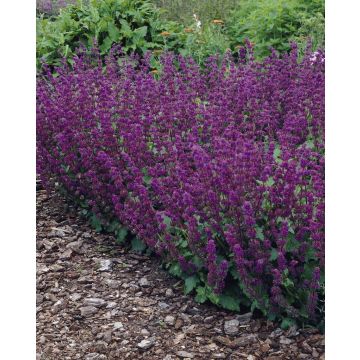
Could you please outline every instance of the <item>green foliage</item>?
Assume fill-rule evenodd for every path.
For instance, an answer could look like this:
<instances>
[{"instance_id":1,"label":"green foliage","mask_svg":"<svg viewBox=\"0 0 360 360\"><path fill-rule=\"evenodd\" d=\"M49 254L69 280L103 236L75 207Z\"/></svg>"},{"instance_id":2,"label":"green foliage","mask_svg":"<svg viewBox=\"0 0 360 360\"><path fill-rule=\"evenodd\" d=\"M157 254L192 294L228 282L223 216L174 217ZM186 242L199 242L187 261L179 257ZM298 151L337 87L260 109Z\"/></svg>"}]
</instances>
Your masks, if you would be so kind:
<instances>
[{"instance_id":1,"label":"green foliage","mask_svg":"<svg viewBox=\"0 0 360 360\"><path fill-rule=\"evenodd\" d=\"M194 276L190 276L185 279L184 289L184 293L187 294L189 294L197 285L200 281L197 275L192 275Z\"/></svg>"},{"instance_id":2,"label":"green foliage","mask_svg":"<svg viewBox=\"0 0 360 360\"><path fill-rule=\"evenodd\" d=\"M296 323L293 319L289 318L284 318L281 323L281 325L280 325L283 330L287 330L292 326L296 324Z\"/></svg>"},{"instance_id":3,"label":"green foliage","mask_svg":"<svg viewBox=\"0 0 360 360\"><path fill-rule=\"evenodd\" d=\"M199 64L203 64L206 59L211 55L218 54L223 54L229 49L230 51L230 42L221 24L206 23L199 29L192 28L193 31L187 34L182 48L178 49L180 53L185 56L192 56Z\"/></svg>"},{"instance_id":4,"label":"green foliage","mask_svg":"<svg viewBox=\"0 0 360 360\"><path fill-rule=\"evenodd\" d=\"M239 4L238 8L233 12L229 19L228 34L233 46L242 44L247 37L254 45L255 55L259 57L263 57L269 54L269 47L273 47L280 52L290 51L290 41L295 41L300 43L300 47L304 48L309 38L312 40L314 48L324 45L324 0L261 0L256 2L249 0L242 0Z\"/></svg>"},{"instance_id":5,"label":"green foliage","mask_svg":"<svg viewBox=\"0 0 360 360\"><path fill-rule=\"evenodd\" d=\"M91 225L95 228L96 232L101 232L102 230L102 226L101 221L94 213L90 218Z\"/></svg>"},{"instance_id":6,"label":"green foliage","mask_svg":"<svg viewBox=\"0 0 360 360\"><path fill-rule=\"evenodd\" d=\"M121 227L117 229L115 233L116 235L116 239L118 243L123 243L125 240L128 233L128 230L125 228L123 227Z\"/></svg>"},{"instance_id":7,"label":"green foliage","mask_svg":"<svg viewBox=\"0 0 360 360\"><path fill-rule=\"evenodd\" d=\"M59 65L62 57L67 58L70 63L77 48L82 44L89 49L96 43L102 55L107 54L113 44L120 44L125 53L137 52L141 55L148 50L165 48L169 45L174 49L177 45L176 33L182 32L180 28L172 22L164 22L159 17L160 12L149 0L92 0L87 3L80 1L61 10L59 16L48 18L41 16L37 17L37 64L43 61L50 65ZM161 33L165 30L169 32L172 38L166 39Z\"/></svg>"},{"instance_id":8,"label":"green foliage","mask_svg":"<svg viewBox=\"0 0 360 360\"><path fill-rule=\"evenodd\" d=\"M324 0L303 0L303 2L307 7L307 12L300 12L300 21L301 25L297 32L291 39L292 40L297 42L300 46L300 50L304 50L308 39L312 40L311 41L313 50L325 47L325 4Z\"/></svg>"},{"instance_id":9,"label":"green foliage","mask_svg":"<svg viewBox=\"0 0 360 360\"><path fill-rule=\"evenodd\" d=\"M133 237L131 241L131 244L132 250L142 253L141 252L145 251L146 247L146 245L137 237Z\"/></svg>"},{"instance_id":10,"label":"green foliage","mask_svg":"<svg viewBox=\"0 0 360 360\"><path fill-rule=\"evenodd\" d=\"M219 298L219 305L228 310L235 311L240 311L240 300L236 297L229 295L225 294L221 294Z\"/></svg>"},{"instance_id":11,"label":"green foliage","mask_svg":"<svg viewBox=\"0 0 360 360\"><path fill-rule=\"evenodd\" d=\"M234 0L214 0L210 1L198 0L154 0L154 3L159 7L164 10L164 17L179 22L188 26L194 22L193 14L196 14L199 18L201 22L206 23L214 19L226 19L238 1Z\"/></svg>"}]
</instances>

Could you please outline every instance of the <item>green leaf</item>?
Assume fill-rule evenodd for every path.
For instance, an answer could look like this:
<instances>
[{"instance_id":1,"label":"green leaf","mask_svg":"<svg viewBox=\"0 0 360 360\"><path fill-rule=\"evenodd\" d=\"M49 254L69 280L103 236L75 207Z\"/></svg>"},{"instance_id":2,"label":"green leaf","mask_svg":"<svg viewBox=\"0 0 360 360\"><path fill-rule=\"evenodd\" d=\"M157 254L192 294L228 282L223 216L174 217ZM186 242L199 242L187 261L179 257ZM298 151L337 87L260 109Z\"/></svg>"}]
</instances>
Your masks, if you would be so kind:
<instances>
[{"instance_id":1,"label":"green leaf","mask_svg":"<svg viewBox=\"0 0 360 360\"><path fill-rule=\"evenodd\" d=\"M255 227L256 232L256 236L259 240L264 241L264 236L262 228L261 228L258 226Z\"/></svg>"},{"instance_id":2,"label":"green leaf","mask_svg":"<svg viewBox=\"0 0 360 360\"><path fill-rule=\"evenodd\" d=\"M269 187L270 187L275 184L275 182L273 178L274 177L269 177L267 181L265 183L266 186Z\"/></svg>"},{"instance_id":3,"label":"green leaf","mask_svg":"<svg viewBox=\"0 0 360 360\"><path fill-rule=\"evenodd\" d=\"M100 219L96 217L97 216L93 214L91 218L90 217L91 224L95 229L96 232L101 232L102 230L102 225Z\"/></svg>"},{"instance_id":4,"label":"green leaf","mask_svg":"<svg viewBox=\"0 0 360 360\"><path fill-rule=\"evenodd\" d=\"M167 230L169 230L171 226L171 218L165 215L163 215L163 223L167 226Z\"/></svg>"},{"instance_id":5,"label":"green leaf","mask_svg":"<svg viewBox=\"0 0 360 360\"><path fill-rule=\"evenodd\" d=\"M230 273L235 280L240 280L240 275L238 271L235 266L231 266L233 267L230 267Z\"/></svg>"},{"instance_id":6,"label":"green leaf","mask_svg":"<svg viewBox=\"0 0 360 360\"><path fill-rule=\"evenodd\" d=\"M273 153L274 158L277 163L281 162L280 156L281 154L281 150L279 146L277 145L274 151L274 155Z\"/></svg>"},{"instance_id":7,"label":"green leaf","mask_svg":"<svg viewBox=\"0 0 360 360\"><path fill-rule=\"evenodd\" d=\"M274 248L272 248L270 256L269 261L273 261L277 259L278 255L278 253L276 249Z\"/></svg>"},{"instance_id":8,"label":"green leaf","mask_svg":"<svg viewBox=\"0 0 360 360\"><path fill-rule=\"evenodd\" d=\"M203 265L203 261L199 256L195 255L192 259L193 264L199 268L201 268Z\"/></svg>"},{"instance_id":9,"label":"green leaf","mask_svg":"<svg viewBox=\"0 0 360 360\"><path fill-rule=\"evenodd\" d=\"M147 26L145 26L135 29L133 33L134 33L134 37L138 38L136 39L144 38L146 36L147 30Z\"/></svg>"},{"instance_id":10,"label":"green leaf","mask_svg":"<svg viewBox=\"0 0 360 360\"><path fill-rule=\"evenodd\" d=\"M103 42L99 47L101 51L103 54L107 52L111 48L113 41L108 35L103 41Z\"/></svg>"},{"instance_id":11,"label":"green leaf","mask_svg":"<svg viewBox=\"0 0 360 360\"><path fill-rule=\"evenodd\" d=\"M257 307L258 309L258 304L257 300L254 300L251 305L251 312L253 312Z\"/></svg>"},{"instance_id":12,"label":"green leaf","mask_svg":"<svg viewBox=\"0 0 360 360\"><path fill-rule=\"evenodd\" d=\"M143 252L146 248L146 247L145 243L138 238L136 237L135 237L131 240L131 244L132 250L133 250L137 252Z\"/></svg>"},{"instance_id":13,"label":"green leaf","mask_svg":"<svg viewBox=\"0 0 360 360\"><path fill-rule=\"evenodd\" d=\"M194 276L187 277L185 280L184 288L184 292L185 294L189 294L196 286L199 282L199 279L197 275L192 275Z\"/></svg>"},{"instance_id":14,"label":"green leaf","mask_svg":"<svg viewBox=\"0 0 360 360\"><path fill-rule=\"evenodd\" d=\"M116 242L119 243L124 243L126 237L128 233L128 230L126 228L122 227L121 228L117 230L116 238Z\"/></svg>"},{"instance_id":15,"label":"green leaf","mask_svg":"<svg viewBox=\"0 0 360 360\"><path fill-rule=\"evenodd\" d=\"M207 295L208 298L213 304L218 305L220 300L220 296L216 294L212 291L210 291Z\"/></svg>"},{"instance_id":16,"label":"green leaf","mask_svg":"<svg viewBox=\"0 0 360 360\"><path fill-rule=\"evenodd\" d=\"M118 221L112 221L108 227L106 229L107 231L112 233L116 231L119 225Z\"/></svg>"},{"instance_id":17,"label":"green leaf","mask_svg":"<svg viewBox=\"0 0 360 360\"><path fill-rule=\"evenodd\" d=\"M128 38L132 36L132 31L130 27L128 22L124 19L122 19L120 20L121 28L121 32L124 36Z\"/></svg>"},{"instance_id":18,"label":"green leaf","mask_svg":"<svg viewBox=\"0 0 360 360\"><path fill-rule=\"evenodd\" d=\"M270 312L267 316L270 321L275 321L276 317L276 314Z\"/></svg>"},{"instance_id":19,"label":"green leaf","mask_svg":"<svg viewBox=\"0 0 360 360\"><path fill-rule=\"evenodd\" d=\"M113 42L117 42L118 41L120 36L120 32L118 28L117 28L113 22L109 22L108 25L108 30L109 36Z\"/></svg>"},{"instance_id":20,"label":"green leaf","mask_svg":"<svg viewBox=\"0 0 360 360\"><path fill-rule=\"evenodd\" d=\"M288 318L284 318L281 323L281 329L286 330L290 328L292 326L296 324L297 323L293 320L295 319Z\"/></svg>"},{"instance_id":21,"label":"green leaf","mask_svg":"<svg viewBox=\"0 0 360 360\"><path fill-rule=\"evenodd\" d=\"M285 287L286 288L290 287L294 287L294 284L292 280L288 278L286 278L282 283Z\"/></svg>"},{"instance_id":22,"label":"green leaf","mask_svg":"<svg viewBox=\"0 0 360 360\"><path fill-rule=\"evenodd\" d=\"M152 177L147 175L146 174L143 178L143 183L144 181L145 185L147 185L151 184Z\"/></svg>"},{"instance_id":23,"label":"green leaf","mask_svg":"<svg viewBox=\"0 0 360 360\"><path fill-rule=\"evenodd\" d=\"M292 252L294 250L299 248L300 244L300 242L295 239L295 235L291 233L288 236L288 238L285 246L285 250L288 252Z\"/></svg>"},{"instance_id":24,"label":"green leaf","mask_svg":"<svg viewBox=\"0 0 360 360\"><path fill-rule=\"evenodd\" d=\"M181 277L182 273L182 271L180 265L177 263L175 263L171 265L169 269L169 273L174 276Z\"/></svg>"},{"instance_id":25,"label":"green leaf","mask_svg":"<svg viewBox=\"0 0 360 360\"><path fill-rule=\"evenodd\" d=\"M206 291L205 287L197 287L196 290L197 294L195 298L195 301L199 303L203 303L207 300Z\"/></svg>"},{"instance_id":26,"label":"green leaf","mask_svg":"<svg viewBox=\"0 0 360 360\"><path fill-rule=\"evenodd\" d=\"M228 310L235 311L240 311L240 300L232 296L224 294L221 294L219 297L219 305Z\"/></svg>"}]
</instances>

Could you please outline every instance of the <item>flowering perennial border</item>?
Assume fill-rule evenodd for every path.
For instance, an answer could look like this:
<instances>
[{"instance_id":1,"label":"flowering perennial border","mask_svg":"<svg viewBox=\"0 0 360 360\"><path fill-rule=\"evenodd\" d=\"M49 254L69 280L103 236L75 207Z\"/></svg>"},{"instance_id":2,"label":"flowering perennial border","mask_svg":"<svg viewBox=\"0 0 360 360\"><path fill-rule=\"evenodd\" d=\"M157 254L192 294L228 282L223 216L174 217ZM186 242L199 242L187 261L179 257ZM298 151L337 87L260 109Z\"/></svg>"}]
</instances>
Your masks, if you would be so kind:
<instances>
[{"instance_id":1,"label":"flowering perennial border","mask_svg":"<svg viewBox=\"0 0 360 360\"><path fill-rule=\"evenodd\" d=\"M271 318L276 316L318 322L320 318L324 265L324 56L319 50L315 59L310 53L299 61L295 44L291 53L280 58L274 53L260 64L254 61L249 47L241 48L236 62L228 55L219 65L216 57L210 58L202 71L191 59L167 53L162 56L160 72L153 74L149 57L118 62L119 53L114 48L106 61L106 70L86 56L77 56L73 69L58 69L59 77L45 76L39 79L37 91L37 170L47 187L57 182L69 193L82 200L102 225L108 227L120 223L133 233L168 263L172 272L184 278L187 291L196 290L198 301L210 300L219 305L237 311L242 304L259 309Z\"/></svg>"}]
</instances>

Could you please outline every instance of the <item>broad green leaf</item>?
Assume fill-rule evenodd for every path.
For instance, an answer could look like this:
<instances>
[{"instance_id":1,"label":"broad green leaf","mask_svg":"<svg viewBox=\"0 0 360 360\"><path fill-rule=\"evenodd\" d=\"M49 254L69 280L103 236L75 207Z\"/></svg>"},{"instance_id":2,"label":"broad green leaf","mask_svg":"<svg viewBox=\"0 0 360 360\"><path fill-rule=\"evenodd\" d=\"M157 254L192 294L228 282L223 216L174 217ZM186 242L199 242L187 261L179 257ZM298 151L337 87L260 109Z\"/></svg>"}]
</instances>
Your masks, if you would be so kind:
<instances>
[{"instance_id":1,"label":"broad green leaf","mask_svg":"<svg viewBox=\"0 0 360 360\"><path fill-rule=\"evenodd\" d=\"M116 239L118 243L122 243L124 242L126 237L128 233L128 230L126 228L122 227L117 231L117 234Z\"/></svg>"},{"instance_id":2,"label":"broad green leaf","mask_svg":"<svg viewBox=\"0 0 360 360\"><path fill-rule=\"evenodd\" d=\"M275 161L279 163L280 162L281 162L280 156L281 154L281 150L279 146L276 146L275 151L274 149L274 154L273 154Z\"/></svg>"},{"instance_id":3,"label":"broad green leaf","mask_svg":"<svg viewBox=\"0 0 360 360\"><path fill-rule=\"evenodd\" d=\"M113 22L109 22L108 25L108 30L109 36L113 42L117 42L118 41L120 36L120 32L118 28L117 28Z\"/></svg>"},{"instance_id":4,"label":"broad green leaf","mask_svg":"<svg viewBox=\"0 0 360 360\"><path fill-rule=\"evenodd\" d=\"M259 240L264 241L264 236L262 228L261 228L258 226L255 227L256 232L256 236Z\"/></svg>"},{"instance_id":5,"label":"broad green leaf","mask_svg":"<svg viewBox=\"0 0 360 360\"><path fill-rule=\"evenodd\" d=\"M100 219L95 216L97 215L92 215L91 220L90 218L91 224L95 229L96 232L101 232L102 228L102 225Z\"/></svg>"},{"instance_id":6,"label":"broad green leaf","mask_svg":"<svg viewBox=\"0 0 360 360\"><path fill-rule=\"evenodd\" d=\"M168 231L171 225L171 218L165 215L163 215L163 224L164 222L165 226L166 224Z\"/></svg>"},{"instance_id":7,"label":"broad green leaf","mask_svg":"<svg viewBox=\"0 0 360 360\"><path fill-rule=\"evenodd\" d=\"M125 37L129 38L131 37L133 32L132 31L130 27L128 22L124 19L121 19L120 21L121 27L120 31Z\"/></svg>"},{"instance_id":8,"label":"broad green leaf","mask_svg":"<svg viewBox=\"0 0 360 360\"><path fill-rule=\"evenodd\" d=\"M195 298L195 301L199 303L203 303L207 300L206 291L205 287L197 287L196 290L197 294Z\"/></svg>"},{"instance_id":9,"label":"broad green leaf","mask_svg":"<svg viewBox=\"0 0 360 360\"><path fill-rule=\"evenodd\" d=\"M228 310L235 311L240 311L240 300L232 296L224 294L221 294L219 297L219 305Z\"/></svg>"},{"instance_id":10,"label":"broad green leaf","mask_svg":"<svg viewBox=\"0 0 360 360\"><path fill-rule=\"evenodd\" d=\"M267 181L265 183L266 186L269 187L270 187L275 184L275 182L273 178L274 177L269 177Z\"/></svg>"},{"instance_id":11,"label":"broad green leaf","mask_svg":"<svg viewBox=\"0 0 360 360\"><path fill-rule=\"evenodd\" d=\"M278 256L278 253L276 249L274 248L272 248L269 260L272 261L276 260Z\"/></svg>"},{"instance_id":12,"label":"broad green leaf","mask_svg":"<svg viewBox=\"0 0 360 360\"><path fill-rule=\"evenodd\" d=\"M281 323L281 329L285 330L289 329L292 326L296 324L295 320L290 318L284 318Z\"/></svg>"},{"instance_id":13,"label":"broad green leaf","mask_svg":"<svg viewBox=\"0 0 360 360\"><path fill-rule=\"evenodd\" d=\"M258 309L258 304L257 300L254 300L251 305L251 312L253 312L257 307Z\"/></svg>"},{"instance_id":14,"label":"broad green leaf","mask_svg":"<svg viewBox=\"0 0 360 360\"><path fill-rule=\"evenodd\" d=\"M216 305L219 304L220 299L219 295L216 294L212 291L210 291L207 295L208 299L213 303Z\"/></svg>"},{"instance_id":15,"label":"broad green leaf","mask_svg":"<svg viewBox=\"0 0 360 360\"><path fill-rule=\"evenodd\" d=\"M169 273L174 276L180 277L182 275L182 271L179 264L177 263L175 263L171 265L169 269Z\"/></svg>"},{"instance_id":16,"label":"broad green leaf","mask_svg":"<svg viewBox=\"0 0 360 360\"><path fill-rule=\"evenodd\" d=\"M294 284L292 280L288 278L284 279L284 280L282 284L287 288L290 287L294 287Z\"/></svg>"},{"instance_id":17,"label":"broad green leaf","mask_svg":"<svg viewBox=\"0 0 360 360\"><path fill-rule=\"evenodd\" d=\"M185 294L189 294L196 286L199 282L199 279L197 275L192 275L194 276L187 277L185 280L184 288L184 292Z\"/></svg>"},{"instance_id":18,"label":"broad green leaf","mask_svg":"<svg viewBox=\"0 0 360 360\"><path fill-rule=\"evenodd\" d=\"M133 31L135 37L139 39L140 38L144 38L146 36L147 30L147 26L143 26L143 27L138 28Z\"/></svg>"},{"instance_id":19,"label":"broad green leaf","mask_svg":"<svg viewBox=\"0 0 360 360\"><path fill-rule=\"evenodd\" d=\"M195 255L192 259L192 261L194 264L195 265L199 268L201 268L203 265L203 261L199 256Z\"/></svg>"},{"instance_id":20,"label":"broad green leaf","mask_svg":"<svg viewBox=\"0 0 360 360\"><path fill-rule=\"evenodd\" d=\"M108 52L108 49L109 51L112 45L113 41L109 36L107 37L103 40L103 42L99 47L101 51L103 54L107 52Z\"/></svg>"},{"instance_id":21,"label":"broad green leaf","mask_svg":"<svg viewBox=\"0 0 360 360\"><path fill-rule=\"evenodd\" d=\"M143 252L146 248L146 246L143 241L136 237L135 237L131 240L131 244L132 250L133 250L137 252Z\"/></svg>"}]
</instances>

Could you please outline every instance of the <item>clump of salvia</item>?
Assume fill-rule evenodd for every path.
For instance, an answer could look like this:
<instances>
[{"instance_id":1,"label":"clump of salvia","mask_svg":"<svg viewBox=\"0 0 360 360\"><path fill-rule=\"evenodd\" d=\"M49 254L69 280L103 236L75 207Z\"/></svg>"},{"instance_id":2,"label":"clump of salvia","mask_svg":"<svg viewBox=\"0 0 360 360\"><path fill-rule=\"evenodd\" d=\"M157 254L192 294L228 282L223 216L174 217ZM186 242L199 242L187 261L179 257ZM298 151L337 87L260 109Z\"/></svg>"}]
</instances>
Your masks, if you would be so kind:
<instances>
[{"instance_id":1,"label":"clump of salvia","mask_svg":"<svg viewBox=\"0 0 360 360\"><path fill-rule=\"evenodd\" d=\"M73 69L64 68L58 69L59 76L44 75L39 81L37 89L37 170L48 187L57 182L71 195L85 200L89 210L105 224L112 219L118 220L159 255L178 264L184 274L198 275L200 285L213 291L212 298L226 294L241 294L236 301L251 304L271 317L275 315L316 320L322 289L324 266L324 55L319 51L316 59L309 53L300 60L295 45L290 53L279 57L274 53L261 63L254 62L249 45L240 50L236 63L229 54L221 62L215 57L209 58L203 70L193 60L167 53L161 57L161 71L152 71L149 54L143 58L118 61L119 53L115 48L107 58L105 71L100 59L83 55L75 58Z\"/></svg>"}]
</instances>

